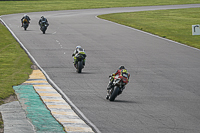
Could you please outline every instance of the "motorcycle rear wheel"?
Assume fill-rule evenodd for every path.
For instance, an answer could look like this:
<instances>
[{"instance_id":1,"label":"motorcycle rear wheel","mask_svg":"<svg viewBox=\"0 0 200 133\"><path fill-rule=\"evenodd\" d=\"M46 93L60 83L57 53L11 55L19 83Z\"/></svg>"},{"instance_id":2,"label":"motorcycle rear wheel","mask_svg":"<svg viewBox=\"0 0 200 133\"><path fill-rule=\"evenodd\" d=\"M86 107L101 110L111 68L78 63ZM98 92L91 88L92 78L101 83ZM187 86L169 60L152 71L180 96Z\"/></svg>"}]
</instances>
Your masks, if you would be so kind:
<instances>
[{"instance_id":1,"label":"motorcycle rear wheel","mask_svg":"<svg viewBox=\"0 0 200 133\"><path fill-rule=\"evenodd\" d=\"M46 28L47 27L43 26L41 28L42 33L45 34L46 30Z\"/></svg>"},{"instance_id":2,"label":"motorcycle rear wheel","mask_svg":"<svg viewBox=\"0 0 200 133\"><path fill-rule=\"evenodd\" d=\"M117 86L115 86L112 93L109 98L110 101L114 101L117 96L119 92L119 87Z\"/></svg>"},{"instance_id":3,"label":"motorcycle rear wheel","mask_svg":"<svg viewBox=\"0 0 200 133\"><path fill-rule=\"evenodd\" d=\"M80 73L81 73L83 66L83 60L77 62L79 63L76 65L78 65L77 72Z\"/></svg>"},{"instance_id":4,"label":"motorcycle rear wheel","mask_svg":"<svg viewBox=\"0 0 200 133\"><path fill-rule=\"evenodd\" d=\"M23 24L24 30L27 30L28 26L28 24L26 23Z\"/></svg>"}]
</instances>

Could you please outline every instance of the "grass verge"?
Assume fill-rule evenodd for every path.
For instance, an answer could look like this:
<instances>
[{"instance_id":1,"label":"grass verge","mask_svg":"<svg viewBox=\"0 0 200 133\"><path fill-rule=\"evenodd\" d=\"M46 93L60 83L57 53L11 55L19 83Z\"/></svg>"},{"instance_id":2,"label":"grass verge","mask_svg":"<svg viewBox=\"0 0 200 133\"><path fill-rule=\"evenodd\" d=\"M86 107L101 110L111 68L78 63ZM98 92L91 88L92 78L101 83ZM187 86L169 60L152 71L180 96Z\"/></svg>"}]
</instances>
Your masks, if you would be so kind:
<instances>
[{"instance_id":1,"label":"grass verge","mask_svg":"<svg viewBox=\"0 0 200 133\"><path fill-rule=\"evenodd\" d=\"M189 9L177 9L169 10L149 11L138 12L126 13L120 13L103 15L97 16L100 18L105 19L128 26L141 30L166 38L194 47L200 49L200 36L196 35L192 35L192 25L200 24L200 18L199 16L200 12L200 8L191 8Z\"/></svg>"},{"instance_id":2,"label":"grass verge","mask_svg":"<svg viewBox=\"0 0 200 133\"><path fill-rule=\"evenodd\" d=\"M3 133L4 132L3 128L4 130L4 125L2 117L2 114L0 112L0 133Z\"/></svg>"},{"instance_id":3,"label":"grass verge","mask_svg":"<svg viewBox=\"0 0 200 133\"><path fill-rule=\"evenodd\" d=\"M44 11L61 10L68 10L81 9L98 8L102 8L121 7L142 6L162 5L168 5L187 4L195 4L200 3L199 0L175 0L171 1L167 0L55 0L21 0L17 1L15 0L13 1L0 1L0 15L17 13L30 12Z\"/></svg>"},{"instance_id":4,"label":"grass verge","mask_svg":"<svg viewBox=\"0 0 200 133\"><path fill-rule=\"evenodd\" d=\"M24 51L20 46L17 41L13 38L11 34L7 29L6 27L1 24L0 25L0 41L1 39L0 46L0 78L0 104L4 103L3 100L4 99L10 96L15 94L13 89L12 88L13 85L17 85L22 83L23 82L27 79L28 79L29 74L31 74L32 70L31 68L32 62Z\"/></svg>"}]
</instances>

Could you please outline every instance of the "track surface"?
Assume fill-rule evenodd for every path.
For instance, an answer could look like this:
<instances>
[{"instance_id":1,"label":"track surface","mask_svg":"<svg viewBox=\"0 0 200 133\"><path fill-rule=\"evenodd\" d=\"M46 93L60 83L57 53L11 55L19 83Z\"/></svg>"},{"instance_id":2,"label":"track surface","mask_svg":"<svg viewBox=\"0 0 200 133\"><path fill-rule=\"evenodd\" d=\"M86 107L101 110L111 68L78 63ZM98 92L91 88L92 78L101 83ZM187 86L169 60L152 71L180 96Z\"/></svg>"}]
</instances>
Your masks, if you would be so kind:
<instances>
[{"instance_id":1,"label":"track surface","mask_svg":"<svg viewBox=\"0 0 200 133\"><path fill-rule=\"evenodd\" d=\"M196 5L183 5L161 6L139 7L101 9L74 10L66 11L43 12L28 13L32 20L29 28L25 32L20 26L20 20L23 14L5 15L1 17L20 40L39 64L49 76L58 86L93 124L103 133L154 133L158 132L165 133L200 133L200 76L200 51L171 41L167 40L130 28L103 20L97 18L95 15L118 12L129 12L147 10L172 9L179 8L200 7L200 3ZM115 102L110 102L105 99L108 80L108 76L117 69L119 65L124 65L128 70L131 75L130 81L122 95L118 96ZM72 63L73 61L71 55L76 45L81 45L86 51L87 57L86 62L86 66L81 74L76 73ZM50 25L45 35L39 30L38 21L42 14L48 19Z\"/></svg>"}]
</instances>

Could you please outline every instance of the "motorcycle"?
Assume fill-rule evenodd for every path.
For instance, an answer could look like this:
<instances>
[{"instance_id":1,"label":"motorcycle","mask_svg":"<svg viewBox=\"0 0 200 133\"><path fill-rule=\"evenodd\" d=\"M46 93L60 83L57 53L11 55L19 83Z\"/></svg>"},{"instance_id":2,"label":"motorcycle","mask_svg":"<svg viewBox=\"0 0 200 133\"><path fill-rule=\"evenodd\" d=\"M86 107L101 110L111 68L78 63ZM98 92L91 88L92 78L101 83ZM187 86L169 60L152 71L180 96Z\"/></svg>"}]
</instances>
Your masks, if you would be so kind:
<instances>
[{"instance_id":1,"label":"motorcycle","mask_svg":"<svg viewBox=\"0 0 200 133\"><path fill-rule=\"evenodd\" d=\"M28 21L26 20L24 20L22 26L24 29L24 30L28 30L27 29L29 25Z\"/></svg>"},{"instance_id":2,"label":"motorcycle","mask_svg":"<svg viewBox=\"0 0 200 133\"><path fill-rule=\"evenodd\" d=\"M48 25L45 21L44 21L42 21L41 24L41 28L40 29L43 33L44 35L47 29Z\"/></svg>"},{"instance_id":3,"label":"motorcycle","mask_svg":"<svg viewBox=\"0 0 200 133\"><path fill-rule=\"evenodd\" d=\"M81 73L83 68L84 68L84 63L83 65L85 57L82 55L77 55L76 58L77 58L77 62L75 66L77 72L80 73Z\"/></svg>"},{"instance_id":4,"label":"motorcycle","mask_svg":"<svg viewBox=\"0 0 200 133\"><path fill-rule=\"evenodd\" d=\"M126 74L124 74L121 76L118 75L114 77L113 83L110 90L108 90L108 93L106 97L107 100L114 101L117 96L121 94L124 89L126 84L128 84L129 80L128 82L128 75ZM110 76L110 81L112 77L113 76Z\"/></svg>"}]
</instances>

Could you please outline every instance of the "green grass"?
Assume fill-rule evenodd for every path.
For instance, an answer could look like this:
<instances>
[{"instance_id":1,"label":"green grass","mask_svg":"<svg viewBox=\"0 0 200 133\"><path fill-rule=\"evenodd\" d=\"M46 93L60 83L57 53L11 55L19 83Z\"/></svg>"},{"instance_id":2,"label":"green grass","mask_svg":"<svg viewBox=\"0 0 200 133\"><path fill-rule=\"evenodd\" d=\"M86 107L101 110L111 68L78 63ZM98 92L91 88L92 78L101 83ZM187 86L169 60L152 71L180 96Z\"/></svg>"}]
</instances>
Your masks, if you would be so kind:
<instances>
[{"instance_id":1,"label":"green grass","mask_svg":"<svg viewBox=\"0 0 200 133\"><path fill-rule=\"evenodd\" d=\"M41 11L60 10L66 10L95 8L100 8L119 7L140 6L160 5L166 5L185 4L189 4L200 3L199 0L152 0L41 0L33 0L25 1L0 1L0 15L7 14L17 13L26 12L36 12Z\"/></svg>"},{"instance_id":2,"label":"green grass","mask_svg":"<svg viewBox=\"0 0 200 133\"><path fill-rule=\"evenodd\" d=\"M152 11L148 11L129 13L122 13L112 14L102 15L98 16L98 17L112 21L138 29L158 35L162 37L177 41L178 42L194 47L200 49L200 36L196 35L192 35L192 25L200 24L200 18L199 16L200 12L200 8L192 8L188 9L180 9L168 10Z\"/></svg>"},{"instance_id":3,"label":"green grass","mask_svg":"<svg viewBox=\"0 0 200 133\"><path fill-rule=\"evenodd\" d=\"M0 99L4 99L14 94L14 90L12 88L13 85L17 85L22 83L23 82L27 79L28 79L29 73L30 75L32 71L30 67L31 67L32 63L25 52L24 52L20 46L12 36L8 30L7 29L7 28L0 24L0 68Z\"/></svg>"},{"instance_id":4,"label":"green grass","mask_svg":"<svg viewBox=\"0 0 200 133\"><path fill-rule=\"evenodd\" d=\"M118 14L103 16L102 17L110 19L114 21L138 28L155 34L159 34L164 37L168 37L175 40L177 39L186 42L186 44L191 45L199 48L196 43L198 40L198 36L191 36L191 25L196 24L200 22L198 16L193 14L199 14L199 9L186 9L182 10L173 10L161 11L143 12L122 14ZM118 7L139 6L162 5L188 4L200 3L199 0L175 0L171 1L167 0L42 0L44 1L38 0L28 1L0 1L0 15L19 13L26 12L36 12L43 11L62 10L84 9L93 8L103 8ZM26 80L28 76L32 71L30 67L32 64L29 58L16 41L4 26L0 24L0 88L0 103L2 103L1 100L6 98L14 94L14 89L13 91L12 86L20 84ZM174 36L175 33L179 32L180 30L181 34L177 34ZM159 15L164 19L160 19ZM167 19L174 21L167 21ZM160 32L164 30L166 32ZM183 13L178 13L181 11ZM163 29L159 29L159 27Z\"/></svg>"},{"instance_id":5,"label":"green grass","mask_svg":"<svg viewBox=\"0 0 200 133\"><path fill-rule=\"evenodd\" d=\"M3 127L4 129L4 124L2 118L2 114L0 112L0 131Z\"/></svg>"}]
</instances>

